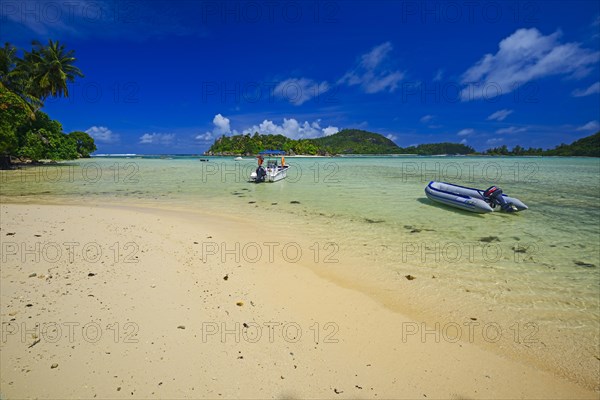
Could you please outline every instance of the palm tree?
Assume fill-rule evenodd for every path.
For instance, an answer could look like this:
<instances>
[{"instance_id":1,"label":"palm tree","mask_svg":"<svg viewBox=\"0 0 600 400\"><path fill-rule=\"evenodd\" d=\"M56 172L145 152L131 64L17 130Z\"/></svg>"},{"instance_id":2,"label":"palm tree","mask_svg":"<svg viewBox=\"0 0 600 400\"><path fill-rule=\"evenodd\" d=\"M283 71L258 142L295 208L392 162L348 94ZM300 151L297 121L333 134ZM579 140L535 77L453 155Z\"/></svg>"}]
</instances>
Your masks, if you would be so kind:
<instances>
[{"instance_id":1,"label":"palm tree","mask_svg":"<svg viewBox=\"0 0 600 400\"><path fill-rule=\"evenodd\" d=\"M69 93L67 84L74 81L76 77L84 77L83 73L78 68L73 65L76 59L74 56L74 50L65 51L65 46L56 41L49 40L48 45L44 46L38 41L33 42L33 48L31 52L25 52L22 60L17 60L17 64L16 69L19 75L24 81L24 92L38 98L42 101L50 96L57 97L68 97Z\"/></svg>"},{"instance_id":2,"label":"palm tree","mask_svg":"<svg viewBox=\"0 0 600 400\"><path fill-rule=\"evenodd\" d=\"M22 59L17 57L17 49L9 43L5 43L4 47L0 49L0 82L6 88L20 97L24 100L31 110L32 114L40 108L43 104L41 100L31 93L30 89L32 80L30 74L32 68L26 66Z\"/></svg>"},{"instance_id":3,"label":"palm tree","mask_svg":"<svg viewBox=\"0 0 600 400\"><path fill-rule=\"evenodd\" d=\"M14 69L16 61L16 48L7 42L2 49L0 47L0 82L4 84L6 87L10 88L12 80L10 74L13 69Z\"/></svg>"}]
</instances>

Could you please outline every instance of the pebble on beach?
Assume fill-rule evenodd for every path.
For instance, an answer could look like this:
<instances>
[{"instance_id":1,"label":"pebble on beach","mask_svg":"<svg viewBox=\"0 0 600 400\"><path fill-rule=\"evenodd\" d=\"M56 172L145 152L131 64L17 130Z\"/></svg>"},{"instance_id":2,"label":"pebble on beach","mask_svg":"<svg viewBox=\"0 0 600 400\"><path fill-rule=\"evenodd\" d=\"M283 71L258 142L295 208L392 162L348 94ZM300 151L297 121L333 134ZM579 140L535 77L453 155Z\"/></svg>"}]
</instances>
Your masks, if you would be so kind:
<instances>
[{"instance_id":1,"label":"pebble on beach","mask_svg":"<svg viewBox=\"0 0 600 400\"><path fill-rule=\"evenodd\" d=\"M408 280L412 280L416 279L416 277L409 274L404 277Z\"/></svg>"}]
</instances>

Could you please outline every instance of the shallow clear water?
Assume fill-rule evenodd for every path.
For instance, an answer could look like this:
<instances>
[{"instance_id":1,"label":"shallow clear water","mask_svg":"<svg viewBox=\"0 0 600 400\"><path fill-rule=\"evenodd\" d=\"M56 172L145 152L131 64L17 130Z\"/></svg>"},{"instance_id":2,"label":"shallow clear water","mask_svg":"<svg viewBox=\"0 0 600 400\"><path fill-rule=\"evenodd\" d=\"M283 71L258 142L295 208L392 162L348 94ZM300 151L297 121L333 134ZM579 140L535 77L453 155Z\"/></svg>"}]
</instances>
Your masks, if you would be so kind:
<instances>
[{"instance_id":1,"label":"shallow clear water","mask_svg":"<svg viewBox=\"0 0 600 400\"><path fill-rule=\"evenodd\" d=\"M169 158L104 157L15 171L1 171L1 201L116 204L135 204L221 213L263 222L322 241L336 243L340 260L354 260L353 268L331 268L336 274L363 281L399 296L398 301L412 301L411 307L429 309L434 315L446 315L447 319L477 315L506 325L532 322L540 329L539 337L562 348L554 354L563 360L563 368L593 368L597 365L600 316L600 160L587 158L387 157L289 158L285 161L291 166L287 179L273 184L251 184L246 180L256 166L254 158L236 162L231 158L203 157L208 162L199 162L198 157L173 156ZM496 212L484 215L474 214L434 204L425 197L424 188L430 180L439 180L482 189L495 185L527 204L530 210L511 215ZM418 277L414 285L407 286L406 274Z\"/></svg>"}]
</instances>

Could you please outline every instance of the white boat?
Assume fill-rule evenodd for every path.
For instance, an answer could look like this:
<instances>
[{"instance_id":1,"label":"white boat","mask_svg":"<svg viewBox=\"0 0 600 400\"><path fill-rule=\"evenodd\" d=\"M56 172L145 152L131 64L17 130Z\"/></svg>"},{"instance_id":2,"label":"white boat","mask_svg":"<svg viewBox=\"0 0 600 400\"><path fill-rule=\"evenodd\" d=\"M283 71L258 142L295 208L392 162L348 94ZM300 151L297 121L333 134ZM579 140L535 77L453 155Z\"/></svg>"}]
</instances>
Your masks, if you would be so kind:
<instances>
[{"instance_id":1,"label":"white boat","mask_svg":"<svg viewBox=\"0 0 600 400\"><path fill-rule=\"evenodd\" d=\"M234 158L234 161L243 161L243 158L241 157L238 157Z\"/></svg>"},{"instance_id":2,"label":"white boat","mask_svg":"<svg viewBox=\"0 0 600 400\"><path fill-rule=\"evenodd\" d=\"M476 189L442 182L431 181L425 189L426 196L430 199L436 202L476 213L484 213L493 212L498 205L502 211L509 212L523 211L529 208L518 199L503 194L500 188L493 186L485 190Z\"/></svg>"},{"instance_id":3,"label":"white boat","mask_svg":"<svg viewBox=\"0 0 600 400\"><path fill-rule=\"evenodd\" d=\"M250 176L250 180L256 183L265 182L276 182L286 178L289 166L285 164L284 151L272 150L268 150L259 153L258 158L258 167ZM264 160L264 156L272 157L267 160L267 165L263 167ZM277 160L280 156L280 165Z\"/></svg>"}]
</instances>

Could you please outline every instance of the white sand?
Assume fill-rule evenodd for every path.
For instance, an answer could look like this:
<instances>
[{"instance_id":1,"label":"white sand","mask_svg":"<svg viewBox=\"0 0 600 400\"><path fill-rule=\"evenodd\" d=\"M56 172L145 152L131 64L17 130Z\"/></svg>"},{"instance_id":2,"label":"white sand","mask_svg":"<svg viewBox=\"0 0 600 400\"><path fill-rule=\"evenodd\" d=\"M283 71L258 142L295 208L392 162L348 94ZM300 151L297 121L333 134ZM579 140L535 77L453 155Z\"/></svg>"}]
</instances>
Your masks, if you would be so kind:
<instances>
[{"instance_id":1,"label":"white sand","mask_svg":"<svg viewBox=\"0 0 600 400\"><path fill-rule=\"evenodd\" d=\"M313 270L326 268L320 256L316 266L312 255L293 262L294 232L260 231L245 221L156 210L42 205L2 205L0 209L1 271L0 316L2 324L0 393L3 398L428 398L598 398L598 394L549 373L487 351L464 340L453 343L436 339L436 334L405 336L418 323L383 306L367 295L315 274ZM264 252L258 262L251 262L257 246ZM288 258L281 257L281 249L287 245ZM311 250L299 244L304 255L311 255ZM272 262L267 251L274 249ZM223 252L223 242L230 253Z\"/></svg>"}]
</instances>

